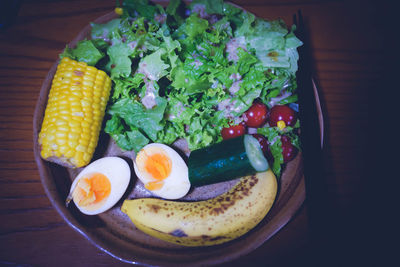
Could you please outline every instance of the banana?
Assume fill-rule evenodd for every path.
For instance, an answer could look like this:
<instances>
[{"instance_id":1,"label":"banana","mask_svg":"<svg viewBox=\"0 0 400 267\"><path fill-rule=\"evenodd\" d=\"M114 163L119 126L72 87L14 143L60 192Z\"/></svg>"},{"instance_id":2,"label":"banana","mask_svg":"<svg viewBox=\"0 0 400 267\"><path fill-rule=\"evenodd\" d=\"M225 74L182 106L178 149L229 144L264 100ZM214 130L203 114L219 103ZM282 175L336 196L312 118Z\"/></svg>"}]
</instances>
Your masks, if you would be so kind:
<instances>
[{"instance_id":1,"label":"banana","mask_svg":"<svg viewBox=\"0 0 400 267\"><path fill-rule=\"evenodd\" d=\"M238 183L227 192L216 197L208 200L193 202L181 202L150 198L145 198L129 200L125 200L121 208L122 212L128 215L136 227L147 234L165 241L185 246L209 246L223 243L234 239L245 234L253 228L263 219L270 209L274 202L277 192L277 182L275 176L270 169L268 171L249 176L242 177Z\"/></svg>"}]
</instances>

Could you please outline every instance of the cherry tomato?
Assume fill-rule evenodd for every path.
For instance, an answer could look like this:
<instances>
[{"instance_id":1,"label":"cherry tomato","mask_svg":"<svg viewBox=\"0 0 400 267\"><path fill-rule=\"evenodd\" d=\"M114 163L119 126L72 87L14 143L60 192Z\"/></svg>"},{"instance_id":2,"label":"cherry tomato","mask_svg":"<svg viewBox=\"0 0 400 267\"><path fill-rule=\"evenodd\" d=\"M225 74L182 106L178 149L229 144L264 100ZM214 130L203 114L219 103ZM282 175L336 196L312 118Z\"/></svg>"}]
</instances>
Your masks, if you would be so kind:
<instances>
[{"instance_id":1,"label":"cherry tomato","mask_svg":"<svg viewBox=\"0 0 400 267\"><path fill-rule=\"evenodd\" d=\"M289 137L284 135L282 136L281 137L282 147L282 151L284 163L286 163L290 161L294 158L298 151L296 147L292 144Z\"/></svg>"},{"instance_id":2,"label":"cherry tomato","mask_svg":"<svg viewBox=\"0 0 400 267\"><path fill-rule=\"evenodd\" d=\"M267 107L263 104L259 102L255 102L244 114L243 116L245 124L250 127L254 127L256 128L261 126L265 123L267 119L268 111Z\"/></svg>"},{"instance_id":3,"label":"cherry tomato","mask_svg":"<svg viewBox=\"0 0 400 267\"><path fill-rule=\"evenodd\" d=\"M233 125L227 128L223 128L221 131L222 138L225 140L228 139L234 138L245 134L245 126L241 123L242 124L234 125Z\"/></svg>"},{"instance_id":4,"label":"cherry tomato","mask_svg":"<svg viewBox=\"0 0 400 267\"><path fill-rule=\"evenodd\" d=\"M256 138L260 144L262 150L264 154L267 158L267 159L271 159L272 157L269 147L268 141L267 140L263 135L259 134L252 134L252 136Z\"/></svg>"},{"instance_id":5,"label":"cherry tomato","mask_svg":"<svg viewBox=\"0 0 400 267\"><path fill-rule=\"evenodd\" d=\"M297 120L297 117L294 110L289 107L285 105L276 105L271 108L269 115L269 122L270 126L274 127L277 126L278 121L284 121L287 127L288 126L294 126Z\"/></svg>"}]
</instances>

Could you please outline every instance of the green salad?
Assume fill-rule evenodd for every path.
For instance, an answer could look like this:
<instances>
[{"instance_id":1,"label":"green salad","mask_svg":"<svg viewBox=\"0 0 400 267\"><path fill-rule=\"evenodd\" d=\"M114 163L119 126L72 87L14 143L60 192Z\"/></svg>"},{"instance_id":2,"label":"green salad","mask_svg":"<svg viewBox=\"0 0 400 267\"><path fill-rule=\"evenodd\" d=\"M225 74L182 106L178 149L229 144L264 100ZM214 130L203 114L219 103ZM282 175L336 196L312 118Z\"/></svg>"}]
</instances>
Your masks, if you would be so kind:
<instances>
[{"instance_id":1,"label":"green salad","mask_svg":"<svg viewBox=\"0 0 400 267\"><path fill-rule=\"evenodd\" d=\"M294 34L294 27L288 30L286 24L281 20L267 21L221 0L194 0L189 5L179 0L171 0L166 8L145 0L125 0L122 4L116 3L122 12L119 17L104 24L92 24L90 38L79 42L76 47L67 47L60 56L82 61L105 71L109 74L113 82L113 90L107 110L105 132L109 134L121 149L138 151L147 144L153 142L171 144L181 138L186 139L190 150L196 150L222 141L221 129L243 123L243 114L257 101L264 104L269 110L276 105L287 105L297 112L296 77L298 54L296 48L303 44ZM284 160L282 154L282 143L278 137L285 135L295 147L299 148L297 133L298 120L295 125L283 127L271 126L267 122L260 127L248 130L263 135L268 141L270 154L274 163L271 168L279 176Z\"/></svg>"}]
</instances>

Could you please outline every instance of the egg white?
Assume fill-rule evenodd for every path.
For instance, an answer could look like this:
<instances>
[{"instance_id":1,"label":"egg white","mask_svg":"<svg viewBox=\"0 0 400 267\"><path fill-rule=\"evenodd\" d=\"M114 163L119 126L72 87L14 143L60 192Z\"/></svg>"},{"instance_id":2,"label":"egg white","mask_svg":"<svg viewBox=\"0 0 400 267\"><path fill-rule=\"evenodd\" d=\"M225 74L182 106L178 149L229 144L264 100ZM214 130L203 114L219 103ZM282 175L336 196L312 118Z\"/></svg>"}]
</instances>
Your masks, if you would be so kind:
<instances>
[{"instance_id":1,"label":"egg white","mask_svg":"<svg viewBox=\"0 0 400 267\"><path fill-rule=\"evenodd\" d=\"M109 196L102 202L100 206L96 204L91 207L90 206L86 207L79 206L78 203L75 203L76 207L83 213L87 215L95 215L106 211L114 206L121 198L125 192L129 184L131 175L131 171L128 163L124 160L118 157L104 157L93 162L84 168L74 180L71 187L70 194L71 195L77 184L80 179L84 176L88 174L95 173L100 173L104 175L110 180L111 188Z\"/></svg>"},{"instance_id":2,"label":"egg white","mask_svg":"<svg viewBox=\"0 0 400 267\"><path fill-rule=\"evenodd\" d=\"M142 150L146 150L150 147L156 147L162 149L167 155L170 159L172 163L171 172L169 176L163 180L164 184L160 189L156 190L149 191L155 195L162 198L169 199L177 199L181 198L187 194L190 188L190 182L188 176L188 168L185 162L179 154L173 149L166 145L157 143L151 143L142 148ZM151 178L149 174L140 171L135 160L134 162L134 169L137 176L144 184L146 184L155 180Z\"/></svg>"}]
</instances>

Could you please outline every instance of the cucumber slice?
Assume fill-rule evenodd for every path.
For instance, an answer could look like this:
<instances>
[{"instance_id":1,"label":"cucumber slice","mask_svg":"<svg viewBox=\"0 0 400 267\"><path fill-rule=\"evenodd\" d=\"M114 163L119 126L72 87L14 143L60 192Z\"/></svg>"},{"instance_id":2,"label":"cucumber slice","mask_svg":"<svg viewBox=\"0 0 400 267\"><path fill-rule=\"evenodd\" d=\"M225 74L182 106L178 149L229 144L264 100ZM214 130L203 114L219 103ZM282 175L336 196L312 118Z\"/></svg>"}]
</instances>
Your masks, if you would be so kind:
<instances>
[{"instance_id":1,"label":"cucumber slice","mask_svg":"<svg viewBox=\"0 0 400 267\"><path fill-rule=\"evenodd\" d=\"M191 152L188 160L189 178L192 186L198 186L216 183L229 180L267 170L268 168L268 162L264 156L259 143L257 139L250 135L246 135L235 138L226 140L212 146L197 150Z\"/></svg>"},{"instance_id":2,"label":"cucumber slice","mask_svg":"<svg viewBox=\"0 0 400 267\"><path fill-rule=\"evenodd\" d=\"M256 173L255 169L252 165L247 155L244 143L244 135L236 138L225 140L212 146L197 150L192 151L188 159L189 179L192 186L199 186L221 182Z\"/></svg>"},{"instance_id":3,"label":"cucumber slice","mask_svg":"<svg viewBox=\"0 0 400 267\"><path fill-rule=\"evenodd\" d=\"M249 159L250 163L257 172L259 172L266 171L269 167L268 161L267 160L264 156L263 152L259 143L257 139L254 137L250 135L245 135L244 138L244 144L247 155Z\"/></svg>"}]
</instances>

